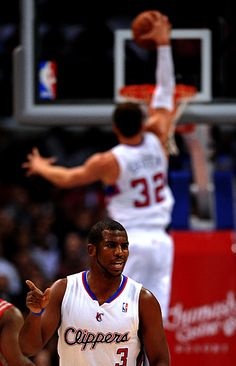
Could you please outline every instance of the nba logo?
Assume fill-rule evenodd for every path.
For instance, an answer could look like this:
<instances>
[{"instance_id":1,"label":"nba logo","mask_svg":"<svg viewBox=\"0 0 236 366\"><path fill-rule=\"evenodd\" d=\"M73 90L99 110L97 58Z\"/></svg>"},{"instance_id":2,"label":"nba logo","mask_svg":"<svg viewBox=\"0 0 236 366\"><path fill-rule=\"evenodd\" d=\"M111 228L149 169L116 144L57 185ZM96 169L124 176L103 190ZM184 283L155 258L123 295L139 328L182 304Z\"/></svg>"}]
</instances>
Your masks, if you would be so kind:
<instances>
[{"instance_id":1,"label":"nba logo","mask_svg":"<svg viewBox=\"0 0 236 366\"><path fill-rule=\"evenodd\" d=\"M40 99L49 100L54 100L56 97L57 76L57 74L56 63L51 61L41 61L39 65L39 97Z\"/></svg>"},{"instance_id":2,"label":"nba logo","mask_svg":"<svg viewBox=\"0 0 236 366\"><path fill-rule=\"evenodd\" d=\"M128 303L126 303L124 302L122 306L122 312L125 312L125 314L128 310Z\"/></svg>"}]
</instances>

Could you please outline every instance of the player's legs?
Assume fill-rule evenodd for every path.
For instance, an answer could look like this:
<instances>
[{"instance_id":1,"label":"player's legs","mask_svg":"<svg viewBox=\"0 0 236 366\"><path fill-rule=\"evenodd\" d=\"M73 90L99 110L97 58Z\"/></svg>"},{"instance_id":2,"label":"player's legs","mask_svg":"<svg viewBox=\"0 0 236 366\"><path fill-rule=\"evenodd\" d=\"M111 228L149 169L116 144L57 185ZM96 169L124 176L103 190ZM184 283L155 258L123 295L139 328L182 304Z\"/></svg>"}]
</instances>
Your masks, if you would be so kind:
<instances>
[{"instance_id":1,"label":"player's legs","mask_svg":"<svg viewBox=\"0 0 236 366\"><path fill-rule=\"evenodd\" d=\"M124 274L143 284L143 286L150 290L157 298L160 304L162 312L163 322L167 321L168 314L171 291L172 274L173 266L174 247L172 238L165 232L161 230L153 230L148 229L144 230L128 230L128 234L130 246L130 254L124 270ZM149 366L148 360L145 354L144 362L144 366Z\"/></svg>"},{"instance_id":2,"label":"player's legs","mask_svg":"<svg viewBox=\"0 0 236 366\"><path fill-rule=\"evenodd\" d=\"M124 270L124 274L143 284L143 286L150 290L155 295L159 302L161 307L164 322L167 318L171 292L171 286L173 263L173 255L174 248L172 239L169 235L162 231L140 231L128 230L129 241L130 245L130 254Z\"/></svg>"}]
</instances>

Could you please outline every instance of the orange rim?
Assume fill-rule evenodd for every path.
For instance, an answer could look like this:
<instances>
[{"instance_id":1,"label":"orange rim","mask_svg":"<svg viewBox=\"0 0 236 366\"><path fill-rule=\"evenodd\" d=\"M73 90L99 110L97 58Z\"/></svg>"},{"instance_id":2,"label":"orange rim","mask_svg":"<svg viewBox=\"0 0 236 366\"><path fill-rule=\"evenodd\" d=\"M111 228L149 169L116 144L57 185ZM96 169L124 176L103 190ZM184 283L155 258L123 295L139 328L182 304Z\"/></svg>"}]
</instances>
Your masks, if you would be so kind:
<instances>
[{"instance_id":1,"label":"orange rim","mask_svg":"<svg viewBox=\"0 0 236 366\"><path fill-rule=\"evenodd\" d=\"M150 103L152 95L154 91L155 87L155 85L151 84L140 84L138 85L129 85L122 87L119 91L120 96L121 96L127 99L137 101L148 103ZM192 98L197 93L197 89L193 86L191 86L183 84L177 84L175 89L175 93L174 97L176 102L186 99Z\"/></svg>"}]
</instances>

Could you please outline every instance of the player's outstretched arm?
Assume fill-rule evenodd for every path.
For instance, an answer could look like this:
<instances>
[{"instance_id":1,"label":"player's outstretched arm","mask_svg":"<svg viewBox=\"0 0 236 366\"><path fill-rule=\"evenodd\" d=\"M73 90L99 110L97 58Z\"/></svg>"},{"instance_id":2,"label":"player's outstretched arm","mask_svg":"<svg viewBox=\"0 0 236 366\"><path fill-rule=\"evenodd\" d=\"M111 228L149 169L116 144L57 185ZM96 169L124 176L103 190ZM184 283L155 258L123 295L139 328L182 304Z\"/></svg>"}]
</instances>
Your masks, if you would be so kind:
<instances>
[{"instance_id":1,"label":"player's outstretched arm","mask_svg":"<svg viewBox=\"0 0 236 366\"><path fill-rule=\"evenodd\" d=\"M147 357L149 361L150 366L170 366L170 357L169 350L164 329L163 324L162 316L160 306L157 300L151 292L143 288L140 294L139 309L140 325L141 335Z\"/></svg>"},{"instance_id":2,"label":"player's outstretched arm","mask_svg":"<svg viewBox=\"0 0 236 366\"><path fill-rule=\"evenodd\" d=\"M96 153L92 155L80 166L70 167L69 168L52 164L57 160L54 158L45 158L41 156L37 148L34 148L31 153L27 155L27 160L21 165L26 171L26 176L38 175L55 185L61 188L71 188L96 182L97 181L101 181L105 183L109 183L113 176L116 169L116 162L113 154L109 151L102 153ZM115 172L115 177L118 174Z\"/></svg>"},{"instance_id":3,"label":"player's outstretched arm","mask_svg":"<svg viewBox=\"0 0 236 366\"><path fill-rule=\"evenodd\" d=\"M22 164L22 168L26 170L26 176L30 177L31 176L36 175L40 176L55 185L60 187L66 187L70 180L70 170L65 167L57 166L53 164L57 161L55 157L46 158L42 156L37 148L33 148L31 152L27 156L27 160Z\"/></svg>"}]
</instances>

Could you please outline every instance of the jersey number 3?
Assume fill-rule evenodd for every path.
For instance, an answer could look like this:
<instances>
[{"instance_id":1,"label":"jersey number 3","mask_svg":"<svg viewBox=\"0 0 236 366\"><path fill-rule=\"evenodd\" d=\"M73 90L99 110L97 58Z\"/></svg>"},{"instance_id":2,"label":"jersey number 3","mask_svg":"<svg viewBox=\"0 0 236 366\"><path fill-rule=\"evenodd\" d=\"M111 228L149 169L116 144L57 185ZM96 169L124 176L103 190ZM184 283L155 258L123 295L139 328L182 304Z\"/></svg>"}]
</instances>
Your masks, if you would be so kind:
<instances>
[{"instance_id":1,"label":"jersey number 3","mask_svg":"<svg viewBox=\"0 0 236 366\"><path fill-rule=\"evenodd\" d=\"M139 189L140 199L134 201L134 206L137 207L145 207L150 205L151 203L151 198L153 193L155 198L155 202L159 202L163 201L164 198L161 193L165 185L165 181L164 174L162 173L158 173L153 176L152 181L151 188L150 188L146 179L144 178L134 179L136 180L131 181L131 186L134 188L138 187L137 188ZM152 194L151 190L155 192L153 192Z\"/></svg>"},{"instance_id":2,"label":"jersey number 3","mask_svg":"<svg viewBox=\"0 0 236 366\"><path fill-rule=\"evenodd\" d=\"M128 349L129 348L120 348L116 351L118 352L116 353L121 355L121 359L119 360L123 363L115 363L115 366L125 366L127 365Z\"/></svg>"}]
</instances>

